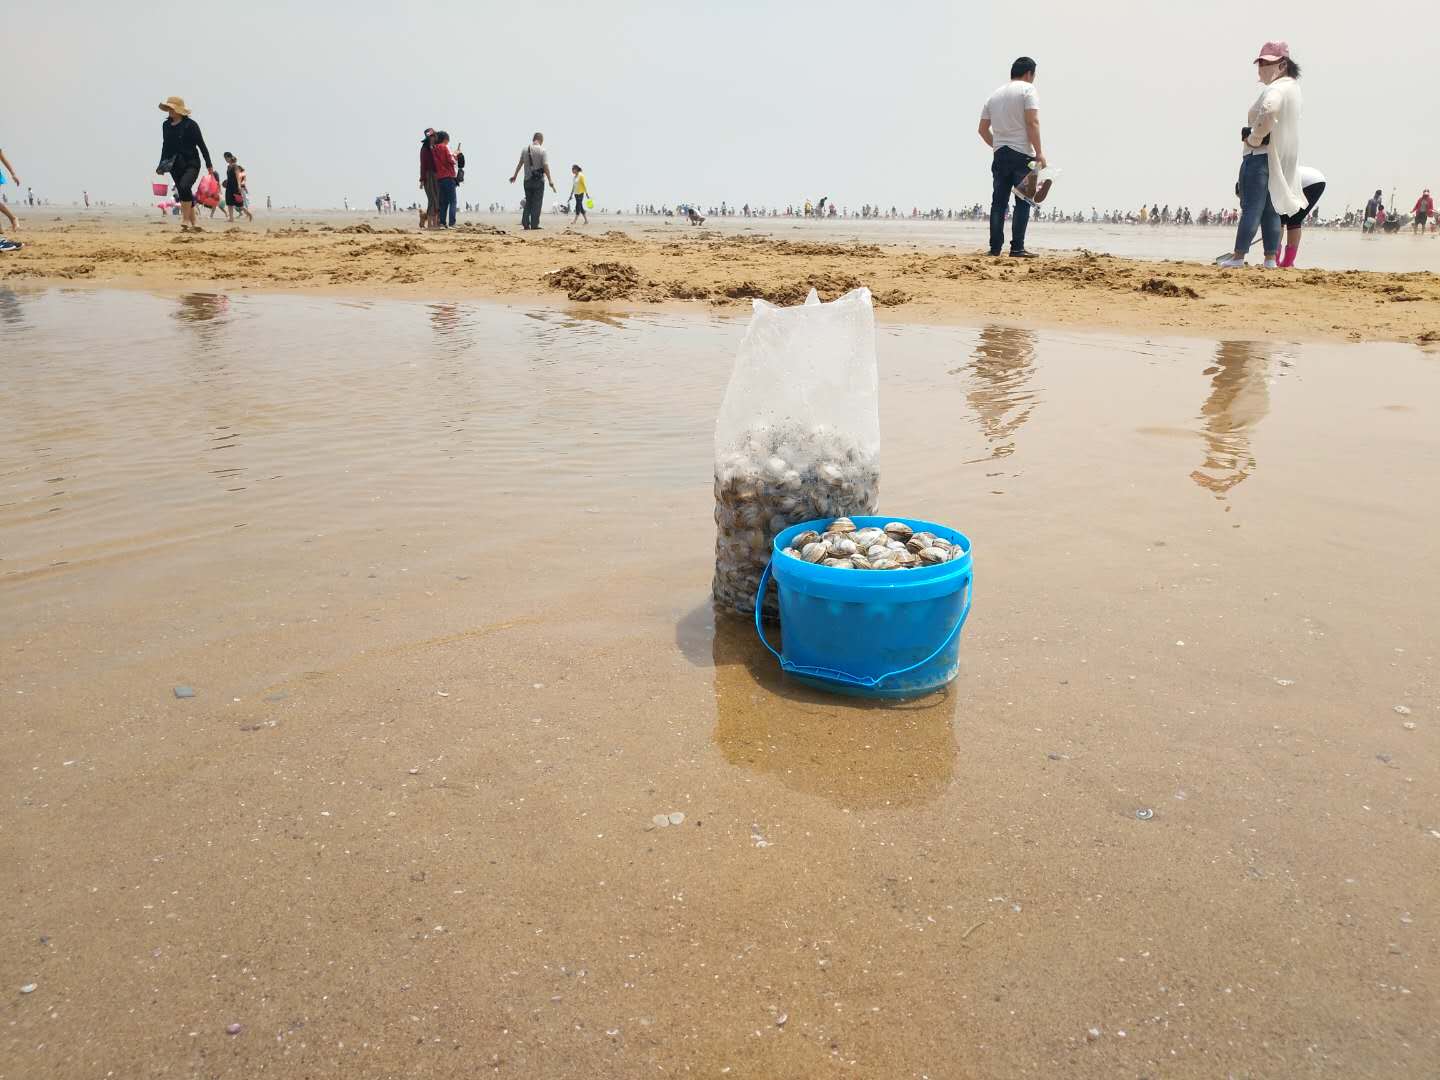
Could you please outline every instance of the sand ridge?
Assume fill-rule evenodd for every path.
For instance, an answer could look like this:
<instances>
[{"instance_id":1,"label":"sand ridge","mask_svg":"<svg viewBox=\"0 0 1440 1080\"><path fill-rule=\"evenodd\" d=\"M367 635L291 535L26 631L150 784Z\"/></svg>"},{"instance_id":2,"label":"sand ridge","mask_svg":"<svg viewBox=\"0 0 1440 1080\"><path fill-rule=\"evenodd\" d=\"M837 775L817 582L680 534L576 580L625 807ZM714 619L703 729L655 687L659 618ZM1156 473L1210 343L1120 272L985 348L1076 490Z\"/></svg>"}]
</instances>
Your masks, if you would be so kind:
<instances>
[{"instance_id":1,"label":"sand ridge","mask_svg":"<svg viewBox=\"0 0 1440 1080\"><path fill-rule=\"evenodd\" d=\"M1135 260L1086 251L1057 252L1029 262L956 250L918 250L909 246L795 241L766 236L660 226L640 229L545 230L528 234L472 221L445 233L419 232L400 216L341 226L298 218L241 226L206 224L203 233L181 233L172 221L119 216L26 223L23 250L0 261L0 283L63 280L164 290L194 288L331 291L411 297L549 297L633 306L680 303L734 309L755 298L793 305L814 288L826 300L862 284L871 289L884 317L915 321L990 319L1253 338L1440 341L1440 277L1430 272L1386 273L1305 269L1287 272L1225 271L1197 262Z\"/></svg>"}]
</instances>

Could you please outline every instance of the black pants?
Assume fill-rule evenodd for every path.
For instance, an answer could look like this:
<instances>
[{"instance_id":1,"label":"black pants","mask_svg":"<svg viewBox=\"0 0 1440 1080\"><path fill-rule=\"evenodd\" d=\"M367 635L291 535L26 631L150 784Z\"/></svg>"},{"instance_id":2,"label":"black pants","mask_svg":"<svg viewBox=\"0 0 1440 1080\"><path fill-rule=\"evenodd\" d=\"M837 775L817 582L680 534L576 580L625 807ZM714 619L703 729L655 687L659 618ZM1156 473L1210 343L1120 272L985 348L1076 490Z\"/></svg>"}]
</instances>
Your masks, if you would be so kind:
<instances>
[{"instance_id":1,"label":"black pants","mask_svg":"<svg viewBox=\"0 0 1440 1080\"><path fill-rule=\"evenodd\" d=\"M1012 188L1025 178L1029 171L1030 157L1006 146L995 149L992 165L993 190L990 217L990 253L997 256L1004 246L1004 221L1006 209L1012 195ZM1024 251L1024 241L1031 205L1016 197L1012 225L1011 251Z\"/></svg>"},{"instance_id":2,"label":"black pants","mask_svg":"<svg viewBox=\"0 0 1440 1080\"><path fill-rule=\"evenodd\" d=\"M544 186L543 176L532 180L527 180L524 185L525 199L525 206L522 215L522 228L529 229L540 229L540 216L543 202Z\"/></svg>"}]
</instances>

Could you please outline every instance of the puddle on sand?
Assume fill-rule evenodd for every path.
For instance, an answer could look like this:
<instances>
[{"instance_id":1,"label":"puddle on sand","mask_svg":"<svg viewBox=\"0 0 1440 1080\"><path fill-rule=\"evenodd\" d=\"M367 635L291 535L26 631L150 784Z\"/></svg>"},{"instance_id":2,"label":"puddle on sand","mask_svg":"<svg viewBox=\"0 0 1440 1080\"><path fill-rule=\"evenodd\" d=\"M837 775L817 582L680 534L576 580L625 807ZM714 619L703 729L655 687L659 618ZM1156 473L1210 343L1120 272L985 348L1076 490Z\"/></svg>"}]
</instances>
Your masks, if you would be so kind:
<instances>
[{"instance_id":1,"label":"puddle on sand","mask_svg":"<svg viewBox=\"0 0 1440 1080\"><path fill-rule=\"evenodd\" d=\"M31 1073L66 1073L88 1033L101 1030L135 1072L171 1066L177 1022L257 1072L275 1052L311 1067L402 1071L422 1047L535 1075L558 1059L587 1076L682 1068L767 1074L947 1074L959 1058L977 1075L1120 1074L1174 1059L1198 1071L1275 1071L1323 1053L1349 1073L1423 1071L1429 1044L1374 1031L1423 1031L1440 1002L1440 908L1430 871L1439 839L1433 479L1440 464L1435 357L1402 346L1334 347L1121 338L1007 328L882 327L883 508L962 526L976 540L976 604L950 691L894 709L825 696L781 681L745 623L710 613L712 421L744 324L728 319L280 297L0 291L0 606L1 856L13 889L0 914L0 971L65 994L61 1019L22 1009L6 1053ZM281 1041L231 1039L207 1020L216 1001Z\"/></svg>"}]
</instances>

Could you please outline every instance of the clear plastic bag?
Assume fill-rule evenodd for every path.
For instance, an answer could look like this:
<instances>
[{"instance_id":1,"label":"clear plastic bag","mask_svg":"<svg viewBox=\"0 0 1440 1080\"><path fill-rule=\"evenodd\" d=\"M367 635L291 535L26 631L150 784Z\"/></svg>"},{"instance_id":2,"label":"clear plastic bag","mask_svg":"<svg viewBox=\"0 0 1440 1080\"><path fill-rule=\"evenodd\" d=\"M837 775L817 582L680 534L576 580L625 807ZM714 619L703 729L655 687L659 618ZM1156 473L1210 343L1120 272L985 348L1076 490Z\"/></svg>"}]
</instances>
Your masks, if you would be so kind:
<instances>
[{"instance_id":1,"label":"clear plastic bag","mask_svg":"<svg viewBox=\"0 0 1440 1080\"><path fill-rule=\"evenodd\" d=\"M877 370L873 307L869 290L861 287L829 303L821 303L813 289L804 305L784 309L758 300L728 385L716 426L714 483L717 536L713 596L718 607L750 616L775 534L792 524L809 520L875 512L878 499L880 449ZM765 614L775 617L775 600L767 597Z\"/></svg>"}]
</instances>

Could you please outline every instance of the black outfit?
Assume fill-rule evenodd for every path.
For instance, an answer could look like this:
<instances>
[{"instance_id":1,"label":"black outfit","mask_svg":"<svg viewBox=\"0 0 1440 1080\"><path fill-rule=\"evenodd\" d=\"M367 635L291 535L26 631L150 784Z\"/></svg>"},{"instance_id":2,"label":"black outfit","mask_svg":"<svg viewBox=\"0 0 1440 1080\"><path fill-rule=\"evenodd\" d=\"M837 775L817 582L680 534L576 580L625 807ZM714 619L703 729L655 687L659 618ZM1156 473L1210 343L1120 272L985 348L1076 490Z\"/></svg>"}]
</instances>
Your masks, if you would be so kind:
<instances>
[{"instance_id":1,"label":"black outfit","mask_svg":"<svg viewBox=\"0 0 1440 1080\"><path fill-rule=\"evenodd\" d=\"M990 216L990 236L989 251L991 255L999 255L1003 247L1005 213L1014 188L1029 174L1030 156L1003 145L995 149L992 164L993 189ZM1030 204L1016 197L1012 222L1011 252L1016 253L1025 251L1024 242L1030 211Z\"/></svg>"},{"instance_id":2,"label":"black outfit","mask_svg":"<svg viewBox=\"0 0 1440 1080\"><path fill-rule=\"evenodd\" d=\"M206 168L213 169L210 155L198 125L191 117L185 116L178 124L170 122L168 118L162 122L162 140L161 165L168 170L177 189L177 200L183 203L193 202L193 187L200 175L201 154Z\"/></svg>"},{"instance_id":3,"label":"black outfit","mask_svg":"<svg viewBox=\"0 0 1440 1080\"><path fill-rule=\"evenodd\" d=\"M224 189L226 206L237 207L243 207L238 177L239 167L235 163L227 166L226 174L224 182Z\"/></svg>"},{"instance_id":4,"label":"black outfit","mask_svg":"<svg viewBox=\"0 0 1440 1080\"><path fill-rule=\"evenodd\" d=\"M1315 209L1326 186L1324 180L1304 187L1302 193L1306 201L1307 205L1295 213L1288 215L1282 215L1281 221L1288 228L1300 227Z\"/></svg>"}]
</instances>

